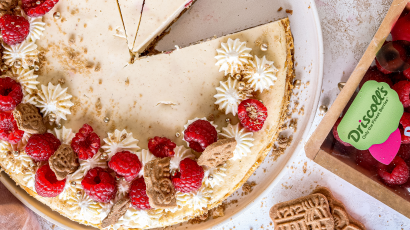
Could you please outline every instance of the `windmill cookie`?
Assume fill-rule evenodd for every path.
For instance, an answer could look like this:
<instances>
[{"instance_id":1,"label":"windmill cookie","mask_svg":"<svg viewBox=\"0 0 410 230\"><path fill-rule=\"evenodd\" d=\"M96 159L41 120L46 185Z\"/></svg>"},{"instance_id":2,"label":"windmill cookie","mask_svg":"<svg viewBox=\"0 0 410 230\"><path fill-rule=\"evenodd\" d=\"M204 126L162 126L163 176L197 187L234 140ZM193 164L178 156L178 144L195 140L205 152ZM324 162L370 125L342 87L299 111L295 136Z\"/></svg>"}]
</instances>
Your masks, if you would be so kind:
<instances>
[{"instance_id":1,"label":"windmill cookie","mask_svg":"<svg viewBox=\"0 0 410 230\"><path fill-rule=\"evenodd\" d=\"M56 152L49 158L49 163L51 170L55 173L58 180L62 180L69 174L74 172L78 169L79 165L76 153L72 150L71 146L66 144L61 144L63 145L60 145Z\"/></svg>"},{"instance_id":2,"label":"windmill cookie","mask_svg":"<svg viewBox=\"0 0 410 230\"><path fill-rule=\"evenodd\" d=\"M329 209L329 204L325 196L321 194L313 194L303 197L274 205L270 210L270 216L274 223L275 230L305 230L309 229L332 230L334 229L334 221Z\"/></svg>"},{"instance_id":3,"label":"windmill cookie","mask_svg":"<svg viewBox=\"0 0 410 230\"><path fill-rule=\"evenodd\" d=\"M103 228L105 228L118 222L119 219L125 214L128 209L130 205L130 200L128 197L124 197L114 204L106 218L102 221L101 226Z\"/></svg>"},{"instance_id":4,"label":"windmill cookie","mask_svg":"<svg viewBox=\"0 0 410 230\"><path fill-rule=\"evenodd\" d=\"M151 207L156 208L172 208L176 207L176 192L174 187L170 178L170 157L164 158L158 158L147 163L144 167L144 178L146 185L146 192L149 198L149 203Z\"/></svg>"},{"instance_id":5,"label":"windmill cookie","mask_svg":"<svg viewBox=\"0 0 410 230\"><path fill-rule=\"evenodd\" d=\"M46 131L46 127L43 122L43 118L36 107L34 105L27 103L19 103L21 104L17 105L13 112L13 115L16 121L17 125L19 129L31 134L44 134Z\"/></svg>"},{"instance_id":6,"label":"windmill cookie","mask_svg":"<svg viewBox=\"0 0 410 230\"><path fill-rule=\"evenodd\" d=\"M360 222L355 219L347 213L346 209L343 203L336 199L328 188L324 187L318 187L311 193L314 194L320 194L324 195L327 199L328 200L331 213L334 219L335 225L335 230L364 230L366 229L364 225Z\"/></svg>"},{"instance_id":7,"label":"windmill cookie","mask_svg":"<svg viewBox=\"0 0 410 230\"><path fill-rule=\"evenodd\" d=\"M207 166L213 168L225 162L232 157L233 157L233 151L235 150L237 143L235 139L236 138L231 138L227 139L222 139L208 146L201 155L198 160L198 165Z\"/></svg>"}]
</instances>

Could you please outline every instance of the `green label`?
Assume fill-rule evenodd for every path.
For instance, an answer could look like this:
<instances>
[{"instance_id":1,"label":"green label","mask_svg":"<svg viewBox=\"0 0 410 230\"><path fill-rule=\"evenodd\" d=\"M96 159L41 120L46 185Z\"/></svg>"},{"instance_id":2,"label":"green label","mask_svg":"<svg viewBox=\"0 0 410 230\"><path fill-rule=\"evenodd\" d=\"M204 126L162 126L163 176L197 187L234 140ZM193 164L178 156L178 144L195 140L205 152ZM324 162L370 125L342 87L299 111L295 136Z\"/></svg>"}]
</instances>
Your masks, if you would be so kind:
<instances>
[{"instance_id":1,"label":"green label","mask_svg":"<svg viewBox=\"0 0 410 230\"><path fill-rule=\"evenodd\" d=\"M362 87L345 115L339 125L337 129L339 136L343 141L348 143L360 150L368 150L372 145L384 143L394 131L398 128L399 122L404 110L397 93L389 87L388 83L373 81L367 81Z\"/></svg>"}]
</instances>

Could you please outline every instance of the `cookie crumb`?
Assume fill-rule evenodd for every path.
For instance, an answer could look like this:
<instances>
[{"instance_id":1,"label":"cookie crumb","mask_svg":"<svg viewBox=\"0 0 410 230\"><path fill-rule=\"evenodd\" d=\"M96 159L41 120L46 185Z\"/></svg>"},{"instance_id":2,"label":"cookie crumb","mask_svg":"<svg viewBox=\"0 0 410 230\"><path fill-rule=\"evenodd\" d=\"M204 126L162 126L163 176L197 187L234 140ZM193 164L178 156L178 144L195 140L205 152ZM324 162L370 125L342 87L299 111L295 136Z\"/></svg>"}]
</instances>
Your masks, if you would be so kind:
<instances>
[{"instance_id":1,"label":"cookie crumb","mask_svg":"<svg viewBox=\"0 0 410 230\"><path fill-rule=\"evenodd\" d=\"M243 184L242 189L245 194L246 195L247 195L253 191L253 187L257 185L256 184L253 180L252 182L247 182Z\"/></svg>"},{"instance_id":2,"label":"cookie crumb","mask_svg":"<svg viewBox=\"0 0 410 230\"><path fill-rule=\"evenodd\" d=\"M64 83L65 85L65 79L61 78L58 80L59 84L63 85Z\"/></svg>"},{"instance_id":3,"label":"cookie crumb","mask_svg":"<svg viewBox=\"0 0 410 230\"><path fill-rule=\"evenodd\" d=\"M101 70L101 66L100 63L97 63L95 67L95 72L97 72Z\"/></svg>"},{"instance_id":4,"label":"cookie crumb","mask_svg":"<svg viewBox=\"0 0 410 230\"><path fill-rule=\"evenodd\" d=\"M293 15L293 10L286 9L286 13Z\"/></svg>"},{"instance_id":5,"label":"cookie crumb","mask_svg":"<svg viewBox=\"0 0 410 230\"><path fill-rule=\"evenodd\" d=\"M283 8L281 7L276 11L279 12L283 10Z\"/></svg>"},{"instance_id":6,"label":"cookie crumb","mask_svg":"<svg viewBox=\"0 0 410 230\"><path fill-rule=\"evenodd\" d=\"M225 214L225 204L222 204L210 210L209 212L213 219L220 218L218 217L223 217Z\"/></svg>"},{"instance_id":7,"label":"cookie crumb","mask_svg":"<svg viewBox=\"0 0 410 230\"><path fill-rule=\"evenodd\" d=\"M305 162L303 166L303 172L306 173L307 171L307 162Z\"/></svg>"},{"instance_id":8,"label":"cookie crumb","mask_svg":"<svg viewBox=\"0 0 410 230\"><path fill-rule=\"evenodd\" d=\"M199 224L207 220L209 216L208 217L208 212L205 212L205 213L201 215L189 220L188 223L191 224Z\"/></svg>"}]
</instances>

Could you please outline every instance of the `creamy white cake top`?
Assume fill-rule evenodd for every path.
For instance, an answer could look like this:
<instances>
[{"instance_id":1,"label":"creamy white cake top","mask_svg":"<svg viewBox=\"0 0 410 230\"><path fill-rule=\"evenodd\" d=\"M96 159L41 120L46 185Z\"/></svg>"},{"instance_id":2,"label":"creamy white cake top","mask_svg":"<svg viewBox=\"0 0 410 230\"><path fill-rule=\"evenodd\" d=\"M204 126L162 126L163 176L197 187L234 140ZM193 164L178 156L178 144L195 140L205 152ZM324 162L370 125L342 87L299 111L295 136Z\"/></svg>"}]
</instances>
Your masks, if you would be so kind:
<instances>
[{"instance_id":1,"label":"creamy white cake top","mask_svg":"<svg viewBox=\"0 0 410 230\"><path fill-rule=\"evenodd\" d=\"M129 149L137 154L143 165L156 157L147 150L147 137L166 136L178 144L178 154L173 165L177 165L184 157L193 157L183 149L183 137L174 135L181 132L198 117L216 117L211 123L216 127L226 127L225 116L214 107L216 90L224 75L215 64L216 49L234 39L239 45L233 43L231 51L238 47L239 53L247 52L243 45L243 41L253 44L262 37L270 46L269 51L263 53L269 61L274 61L278 70L275 85L257 97L269 102L269 117L265 129L251 138L249 134L239 129L224 133L240 138L241 148L234 154L240 156L215 169L206 169L202 187L198 191L184 194L177 193L178 207L174 210L155 209L147 211L142 211L131 209L112 227L117 228L121 226L146 228L168 225L182 220L187 217L199 214L202 210L230 193L256 161L259 154L267 146L264 136L268 130L276 130L282 109L282 99L285 92L287 70L285 64L287 54L284 29L280 21L185 48L170 54L164 54L138 60L133 64L128 65L123 51L129 49L124 41L111 33L118 20L114 17L107 18L107 14L114 12L112 2L106 1L99 5L100 11L88 8L89 4L94 4L96 0L90 0L86 4L80 1L74 7L63 1L59 5L67 18L59 20L51 19L52 11L45 16L46 29L38 44L44 50L47 61L37 80L42 84L39 96L33 100L27 99L42 109L43 113L53 113L64 126L61 132L53 131L63 143L69 143L73 135L65 127L76 131L85 123L89 123L104 142L103 150L111 156L117 151ZM79 182L86 172L93 167L107 167L107 159L99 152L89 160L80 160L80 168L68 178L63 194L57 198L45 199L35 195L39 199L53 207L60 202L66 203L70 206L68 210L57 208L66 215L87 224L98 224L106 216L111 204L104 205L90 200L83 192ZM21 181L17 178L19 182L35 191L33 187L33 171L26 171ZM20 172L11 163L13 159L7 154L1 153L12 172ZM128 184L117 183L121 191L126 192ZM246 64L243 58L250 56L239 54L239 62ZM260 55L261 51L253 47L252 55ZM228 57L228 63L239 64L234 58ZM241 68L231 67L227 68L238 72ZM58 82L69 88L67 92ZM104 121L106 117L110 118L108 123ZM231 122L238 122L233 117Z\"/></svg>"}]
</instances>

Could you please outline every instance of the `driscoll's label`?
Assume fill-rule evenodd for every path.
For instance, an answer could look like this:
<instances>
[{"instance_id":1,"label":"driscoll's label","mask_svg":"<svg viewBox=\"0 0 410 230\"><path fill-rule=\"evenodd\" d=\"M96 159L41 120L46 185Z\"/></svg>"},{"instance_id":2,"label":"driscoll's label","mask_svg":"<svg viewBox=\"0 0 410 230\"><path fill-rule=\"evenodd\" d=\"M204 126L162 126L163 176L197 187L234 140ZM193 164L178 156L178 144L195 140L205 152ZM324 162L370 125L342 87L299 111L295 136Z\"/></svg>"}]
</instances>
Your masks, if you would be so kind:
<instances>
[{"instance_id":1,"label":"driscoll's label","mask_svg":"<svg viewBox=\"0 0 410 230\"><path fill-rule=\"evenodd\" d=\"M404 110L402 105L396 92L390 88L388 84L383 82L381 83L374 81L367 81L362 87L339 125L337 129L339 135L342 140L352 145L359 150L367 150L373 145L382 144L388 139L390 135L398 129L399 122ZM395 146L391 150L398 149L394 154L395 156L400 145L400 140L396 143L390 139L389 144L390 146L393 142ZM389 146L381 145L377 148L384 148L382 152L385 151L387 153Z\"/></svg>"}]
</instances>

